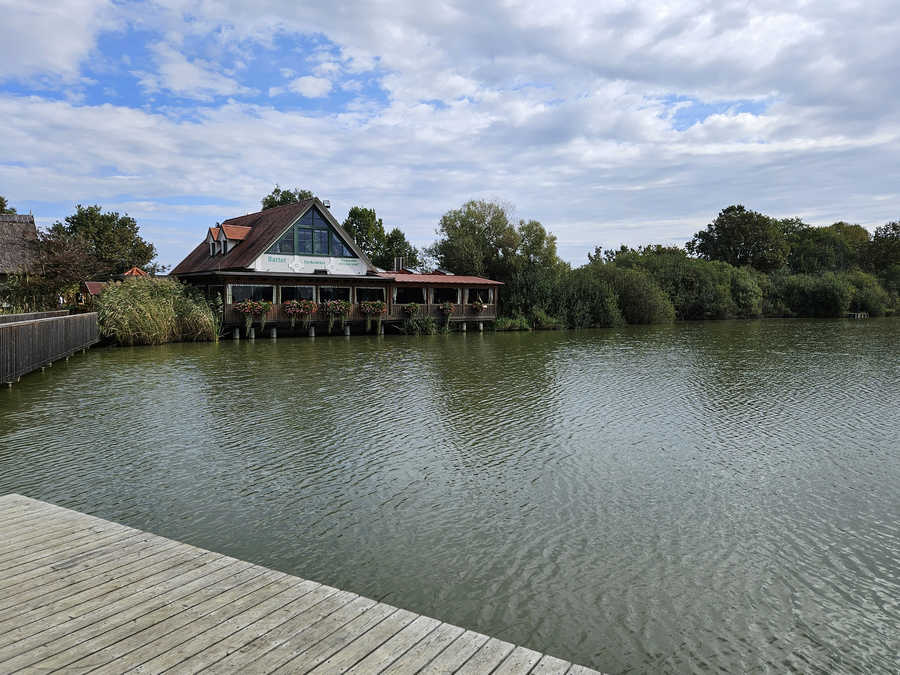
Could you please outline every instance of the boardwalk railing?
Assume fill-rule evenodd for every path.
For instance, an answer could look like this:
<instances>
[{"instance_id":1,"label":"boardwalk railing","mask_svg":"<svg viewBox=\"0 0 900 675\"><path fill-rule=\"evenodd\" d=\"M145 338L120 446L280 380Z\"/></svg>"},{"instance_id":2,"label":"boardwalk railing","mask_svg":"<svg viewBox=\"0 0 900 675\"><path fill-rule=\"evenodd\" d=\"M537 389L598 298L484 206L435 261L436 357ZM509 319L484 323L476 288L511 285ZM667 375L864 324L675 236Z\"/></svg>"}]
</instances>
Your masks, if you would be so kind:
<instances>
[{"instance_id":1,"label":"boardwalk railing","mask_svg":"<svg viewBox=\"0 0 900 675\"><path fill-rule=\"evenodd\" d=\"M96 313L74 315L58 316L0 324L0 383L10 384L16 381L23 375L99 342L98 318Z\"/></svg>"},{"instance_id":2,"label":"boardwalk railing","mask_svg":"<svg viewBox=\"0 0 900 675\"><path fill-rule=\"evenodd\" d=\"M0 314L0 324L28 321L38 319L49 318L68 315L68 310L52 310L54 311L49 311L15 314Z\"/></svg>"}]
</instances>

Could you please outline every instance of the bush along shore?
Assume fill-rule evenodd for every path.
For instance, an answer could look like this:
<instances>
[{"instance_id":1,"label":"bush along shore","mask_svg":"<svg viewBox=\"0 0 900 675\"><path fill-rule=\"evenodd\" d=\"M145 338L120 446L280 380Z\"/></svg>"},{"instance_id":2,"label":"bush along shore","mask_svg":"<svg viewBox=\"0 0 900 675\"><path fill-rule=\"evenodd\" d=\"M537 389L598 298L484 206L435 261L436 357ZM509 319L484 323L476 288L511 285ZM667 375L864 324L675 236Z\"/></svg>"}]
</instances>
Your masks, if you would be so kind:
<instances>
[{"instance_id":1,"label":"bush along shore","mask_svg":"<svg viewBox=\"0 0 900 675\"><path fill-rule=\"evenodd\" d=\"M861 226L841 222L822 227L809 226L796 219L778 220L736 205L724 209L715 220L683 247L654 245L611 249L596 248L584 266L573 267L557 257L556 238L536 221L510 223L502 206L485 202L472 202L444 216L438 231L440 240L427 251L442 266L462 273L486 276L505 282L496 330L518 330L597 327L693 320L770 317L843 317L855 312L877 317L896 314L900 305L900 220L878 227L873 234Z\"/></svg>"}]
</instances>

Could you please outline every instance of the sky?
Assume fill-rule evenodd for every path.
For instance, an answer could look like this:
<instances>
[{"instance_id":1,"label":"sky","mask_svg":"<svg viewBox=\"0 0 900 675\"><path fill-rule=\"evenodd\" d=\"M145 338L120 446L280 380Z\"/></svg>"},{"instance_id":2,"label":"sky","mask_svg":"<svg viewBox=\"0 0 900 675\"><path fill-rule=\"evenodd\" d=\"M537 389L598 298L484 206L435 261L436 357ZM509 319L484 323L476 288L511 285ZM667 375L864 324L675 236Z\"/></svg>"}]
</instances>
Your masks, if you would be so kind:
<instances>
[{"instance_id":1,"label":"sky","mask_svg":"<svg viewBox=\"0 0 900 675\"><path fill-rule=\"evenodd\" d=\"M259 200L276 185L305 188L330 201L339 221L354 204L374 208L387 227L399 226L416 246L432 243L440 216L474 198L507 203L517 219L538 219L558 238L560 256L579 265L596 246L683 243L732 203L779 217L798 217L817 225L843 220L873 227L900 218L900 21L895 0L629 1L555 0L551 3L510 0L379 1L225 0L56 0L42 3L0 0L0 194L43 226L67 216L79 202L133 215L165 264L176 264L217 221L259 210Z\"/></svg>"}]
</instances>

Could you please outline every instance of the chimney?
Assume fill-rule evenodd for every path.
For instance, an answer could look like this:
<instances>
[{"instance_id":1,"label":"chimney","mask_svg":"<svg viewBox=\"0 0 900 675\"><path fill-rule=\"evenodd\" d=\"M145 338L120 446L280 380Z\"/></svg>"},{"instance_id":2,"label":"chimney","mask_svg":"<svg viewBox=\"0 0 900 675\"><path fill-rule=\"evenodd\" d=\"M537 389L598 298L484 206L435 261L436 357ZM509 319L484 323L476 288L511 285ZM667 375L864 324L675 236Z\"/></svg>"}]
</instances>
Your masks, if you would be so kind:
<instances>
[{"instance_id":1,"label":"chimney","mask_svg":"<svg viewBox=\"0 0 900 675\"><path fill-rule=\"evenodd\" d=\"M402 271L404 268L405 258L400 256L394 257L393 271Z\"/></svg>"}]
</instances>

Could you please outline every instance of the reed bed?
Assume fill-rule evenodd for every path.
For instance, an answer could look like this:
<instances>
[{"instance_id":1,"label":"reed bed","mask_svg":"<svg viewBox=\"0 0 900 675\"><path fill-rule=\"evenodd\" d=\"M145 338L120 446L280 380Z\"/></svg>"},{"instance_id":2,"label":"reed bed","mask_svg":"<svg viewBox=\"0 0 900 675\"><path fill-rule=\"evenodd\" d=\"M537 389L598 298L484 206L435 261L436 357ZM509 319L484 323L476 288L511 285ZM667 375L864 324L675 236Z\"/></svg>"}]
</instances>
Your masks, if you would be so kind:
<instances>
[{"instance_id":1,"label":"reed bed","mask_svg":"<svg viewBox=\"0 0 900 675\"><path fill-rule=\"evenodd\" d=\"M108 285L96 301L101 335L121 345L151 345L183 341L217 341L220 324L214 311L201 296L188 287L173 280L152 278L131 279Z\"/></svg>"}]
</instances>

